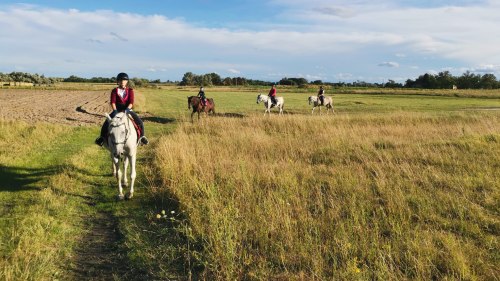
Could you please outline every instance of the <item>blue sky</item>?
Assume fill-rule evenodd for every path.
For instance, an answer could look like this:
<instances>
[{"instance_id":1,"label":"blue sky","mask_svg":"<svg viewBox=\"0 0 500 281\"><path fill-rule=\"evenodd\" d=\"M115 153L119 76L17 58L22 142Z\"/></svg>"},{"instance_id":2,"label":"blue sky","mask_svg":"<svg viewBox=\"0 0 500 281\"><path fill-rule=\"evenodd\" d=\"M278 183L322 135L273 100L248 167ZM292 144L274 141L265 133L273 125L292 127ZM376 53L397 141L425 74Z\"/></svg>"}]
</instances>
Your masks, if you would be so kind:
<instances>
[{"instance_id":1,"label":"blue sky","mask_svg":"<svg viewBox=\"0 0 500 281\"><path fill-rule=\"evenodd\" d=\"M424 73L436 73L447 69L457 76L467 70L482 73L500 74L500 56L497 52L500 42L495 29L500 23L500 4L489 0L480 1L464 0L460 1L362 0L292 0L216 1L212 0L160 1L91 1L27 1L20 3L0 0L0 72L21 71L63 77L74 75L85 77L103 76L110 77L123 70L132 76L165 80L180 80L185 72L190 71L199 74L216 72L223 76L241 76L254 79L276 81L283 77L304 77L309 80L319 79L330 82L363 80L374 82L391 79L401 82Z\"/></svg>"}]
</instances>

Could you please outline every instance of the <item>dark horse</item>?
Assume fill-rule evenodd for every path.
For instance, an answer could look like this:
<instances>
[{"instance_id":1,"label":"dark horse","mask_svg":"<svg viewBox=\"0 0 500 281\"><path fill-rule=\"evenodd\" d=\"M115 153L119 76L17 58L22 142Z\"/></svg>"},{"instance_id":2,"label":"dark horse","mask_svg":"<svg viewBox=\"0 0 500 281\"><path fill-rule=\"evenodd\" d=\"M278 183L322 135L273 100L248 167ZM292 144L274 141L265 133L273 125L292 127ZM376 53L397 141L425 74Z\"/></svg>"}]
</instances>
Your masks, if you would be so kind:
<instances>
[{"instance_id":1,"label":"dark horse","mask_svg":"<svg viewBox=\"0 0 500 281\"><path fill-rule=\"evenodd\" d=\"M193 111L191 115L192 123L193 121L193 117L194 113L198 112L198 121L200 117L200 112L204 112L208 115L210 111L215 115L215 105L213 99L207 99L209 106L207 106L203 107L201 103L200 98L193 96L189 97L188 98L188 109L194 108L193 109Z\"/></svg>"}]
</instances>

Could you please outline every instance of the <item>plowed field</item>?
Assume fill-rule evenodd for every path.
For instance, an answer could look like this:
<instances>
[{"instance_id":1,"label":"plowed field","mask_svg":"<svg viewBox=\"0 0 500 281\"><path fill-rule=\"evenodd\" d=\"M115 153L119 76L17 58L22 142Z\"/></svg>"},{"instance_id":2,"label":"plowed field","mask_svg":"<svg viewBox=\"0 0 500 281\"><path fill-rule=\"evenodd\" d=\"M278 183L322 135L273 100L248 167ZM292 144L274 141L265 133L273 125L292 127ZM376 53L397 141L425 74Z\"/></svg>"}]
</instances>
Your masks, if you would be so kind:
<instances>
[{"instance_id":1,"label":"plowed field","mask_svg":"<svg viewBox=\"0 0 500 281\"><path fill-rule=\"evenodd\" d=\"M75 126L86 126L102 124L105 112L110 112L111 108L109 104L109 91L105 92L87 91L66 91L28 90L0 89L0 118L17 119L25 121L29 123L41 122L45 122L74 125Z\"/></svg>"}]
</instances>

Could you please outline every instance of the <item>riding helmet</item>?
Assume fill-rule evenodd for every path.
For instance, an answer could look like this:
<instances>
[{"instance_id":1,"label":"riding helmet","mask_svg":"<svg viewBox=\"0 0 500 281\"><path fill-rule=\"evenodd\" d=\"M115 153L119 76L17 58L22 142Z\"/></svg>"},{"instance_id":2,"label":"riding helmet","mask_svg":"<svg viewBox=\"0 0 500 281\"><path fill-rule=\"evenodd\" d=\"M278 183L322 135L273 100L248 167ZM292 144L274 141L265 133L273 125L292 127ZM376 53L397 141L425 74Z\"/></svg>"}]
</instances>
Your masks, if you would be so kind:
<instances>
[{"instance_id":1,"label":"riding helmet","mask_svg":"<svg viewBox=\"0 0 500 281\"><path fill-rule=\"evenodd\" d=\"M129 78L127 74L122 72L123 73L119 73L117 76L117 81L124 80L129 80Z\"/></svg>"},{"instance_id":2,"label":"riding helmet","mask_svg":"<svg viewBox=\"0 0 500 281\"><path fill-rule=\"evenodd\" d=\"M200 90L203 91L205 89L202 87L200 87Z\"/></svg>"},{"instance_id":3,"label":"riding helmet","mask_svg":"<svg viewBox=\"0 0 500 281\"><path fill-rule=\"evenodd\" d=\"M320 86L321 89L323 89L323 86Z\"/></svg>"}]
</instances>

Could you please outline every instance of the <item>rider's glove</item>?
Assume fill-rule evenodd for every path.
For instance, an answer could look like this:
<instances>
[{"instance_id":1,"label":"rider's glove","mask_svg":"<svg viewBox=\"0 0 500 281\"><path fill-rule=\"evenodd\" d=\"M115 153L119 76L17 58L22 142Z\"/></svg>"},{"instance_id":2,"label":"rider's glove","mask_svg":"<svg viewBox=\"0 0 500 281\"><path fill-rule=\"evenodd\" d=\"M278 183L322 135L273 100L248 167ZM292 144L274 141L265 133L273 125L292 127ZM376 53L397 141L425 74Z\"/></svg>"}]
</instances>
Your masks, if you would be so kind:
<instances>
[{"instance_id":1,"label":"rider's glove","mask_svg":"<svg viewBox=\"0 0 500 281\"><path fill-rule=\"evenodd\" d=\"M110 116L112 118L114 118L116 115L117 113L118 115L118 111L117 110L113 110L113 111Z\"/></svg>"},{"instance_id":2,"label":"rider's glove","mask_svg":"<svg viewBox=\"0 0 500 281\"><path fill-rule=\"evenodd\" d=\"M130 108L126 108L126 110L125 111L127 115L131 113L131 109Z\"/></svg>"}]
</instances>

